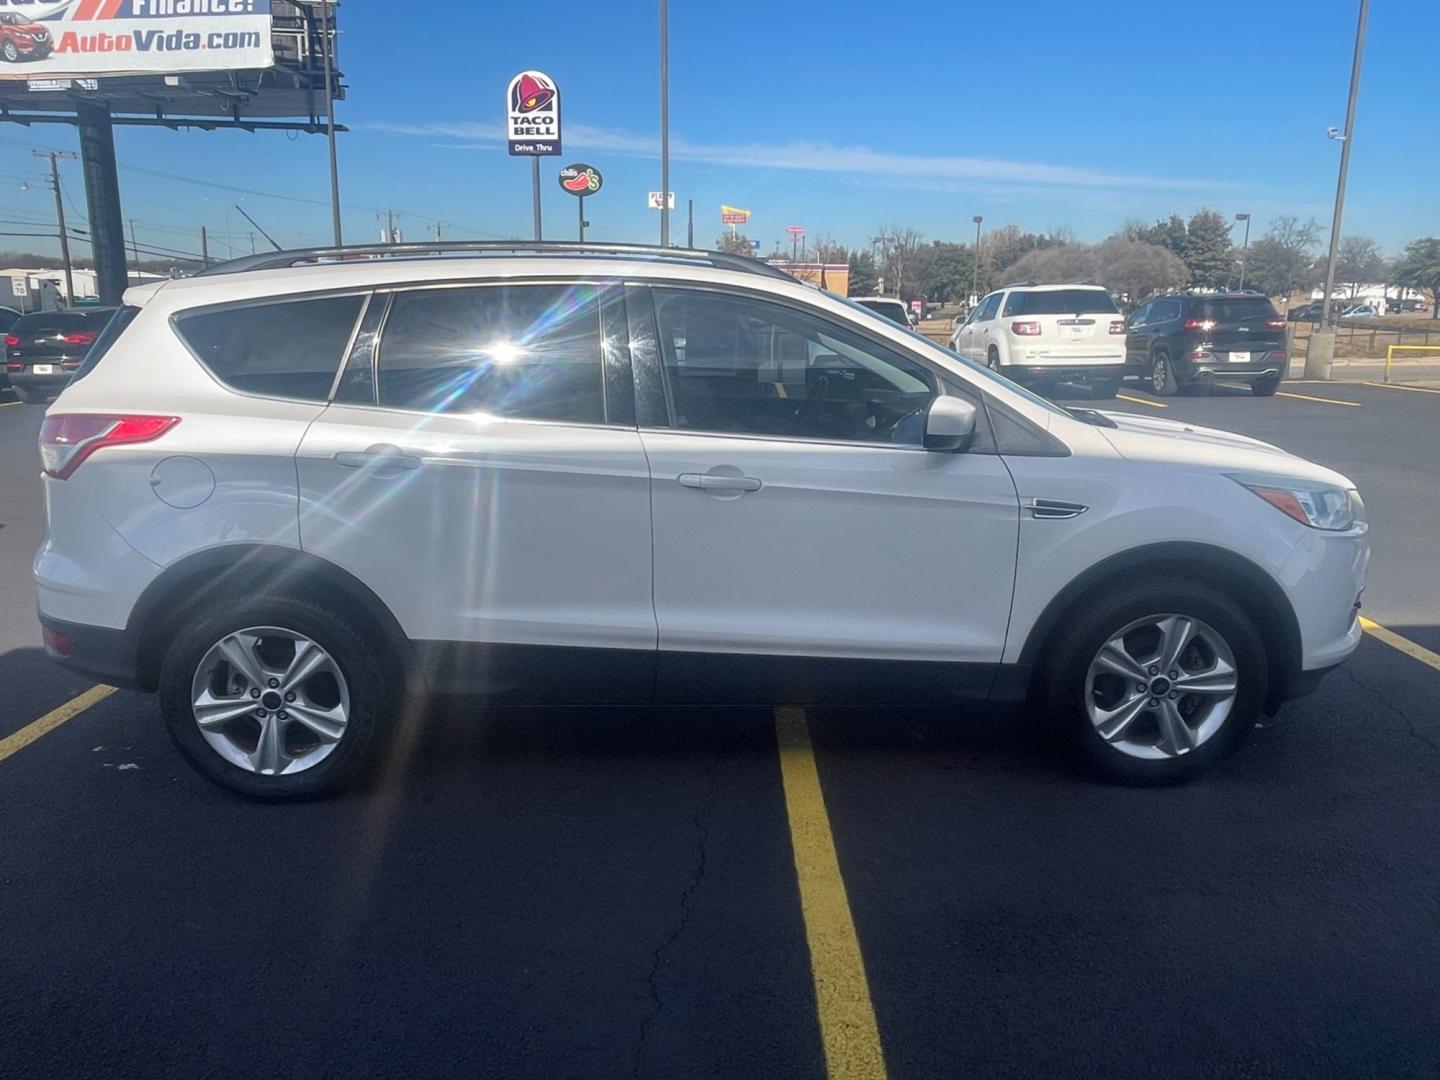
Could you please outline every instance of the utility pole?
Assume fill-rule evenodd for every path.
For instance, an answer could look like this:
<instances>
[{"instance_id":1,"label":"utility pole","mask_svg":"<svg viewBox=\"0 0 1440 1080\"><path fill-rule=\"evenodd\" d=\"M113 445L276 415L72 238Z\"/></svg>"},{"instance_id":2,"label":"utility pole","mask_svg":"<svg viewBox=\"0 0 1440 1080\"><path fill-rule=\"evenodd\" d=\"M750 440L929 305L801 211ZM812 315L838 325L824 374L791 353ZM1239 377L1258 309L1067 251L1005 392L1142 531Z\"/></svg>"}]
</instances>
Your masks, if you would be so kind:
<instances>
[{"instance_id":1,"label":"utility pole","mask_svg":"<svg viewBox=\"0 0 1440 1080\"><path fill-rule=\"evenodd\" d=\"M435 235L435 239L437 243L441 242L443 238L442 231L447 223L436 221L433 226Z\"/></svg>"},{"instance_id":2,"label":"utility pole","mask_svg":"<svg viewBox=\"0 0 1440 1080\"><path fill-rule=\"evenodd\" d=\"M202 260L203 266L209 267L210 263L208 248L208 236L206 227L202 225L200 229L200 236Z\"/></svg>"},{"instance_id":3,"label":"utility pole","mask_svg":"<svg viewBox=\"0 0 1440 1080\"><path fill-rule=\"evenodd\" d=\"M342 246L342 234L340 212L337 151L334 118L332 35L333 25L329 0L322 0L322 54L326 91L325 91L333 240L334 246Z\"/></svg>"},{"instance_id":4,"label":"utility pole","mask_svg":"<svg viewBox=\"0 0 1440 1080\"><path fill-rule=\"evenodd\" d=\"M387 209L376 214L377 220L383 220L385 223L382 242L389 244L395 244L401 242L395 225L396 213L393 209Z\"/></svg>"},{"instance_id":5,"label":"utility pole","mask_svg":"<svg viewBox=\"0 0 1440 1080\"><path fill-rule=\"evenodd\" d=\"M1322 340L1317 343L1314 334L1308 343L1305 374L1307 378L1329 379L1333 360L1335 331L1332 301L1348 169L1353 137L1355 116L1368 17L1369 0L1360 0L1359 11L1344 132L1336 136L1342 143L1336 195L1329 246L1320 333Z\"/></svg>"},{"instance_id":6,"label":"utility pole","mask_svg":"<svg viewBox=\"0 0 1440 1080\"><path fill-rule=\"evenodd\" d=\"M976 227L976 236L973 260L972 293L977 303L979 299L978 282L980 263L980 251L981 229L983 215L974 215L972 220Z\"/></svg>"},{"instance_id":7,"label":"utility pole","mask_svg":"<svg viewBox=\"0 0 1440 1080\"><path fill-rule=\"evenodd\" d=\"M251 253L252 255L256 253L255 236L254 232L251 230L248 234L250 243Z\"/></svg>"},{"instance_id":8,"label":"utility pole","mask_svg":"<svg viewBox=\"0 0 1440 1080\"><path fill-rule=\"evenodd\" d=\"M1238 213L1234 216L1236 221L1241 221L1245 222L1244 239L1240 261L1239 282L1238 287L1239 291L1244 291L1245 269L1245 262L1248 249L1248 238L1250 229L1251 213Z\"/></svg>"},{"instance_id":9,"label":"utility pole","mask_svg":"<svg viewBox=\"0 0 1440 1080\"><path fill-rule=\"evenodd\" d=\"M688 207L687 218L687 248L694 250L694 221L693 198L687 200Z\"/></svg>"},{"instance_id":10,"label":"utility pole","mask_svg":"<svg viewBox=\"0 0 1440 1080\"><path fill-rule=\"evenodd\" d=\"M74 306L75 300L72 266L58 170L58 159L76 159L77 155L72 152L40 151L31 151L34 157L49 158L51 173L51 185L54 192L58 227L58 240L64 266L67 305Z\"/></svg>"},{"instance_id":11,"label":"utility pole","mask_svg":"<svg viewBox=\"0 0 1440 1080\"><path fill-rule=\"evenodd\" d=\"M669 247L669 128L668 87L668 0L659 0L660 70L661 158L661 170L660 243L662 247Z\"/></svg>"},{"instance_id":12,"label":"utility pole","mask_svg":"<svg viewBox=\"0 0 1440 1080\"><path fill-rule=\"evenodd\" d=\"M133 218L128 219L130 231L130 236L132 256L132 261L135 265L136 283L140 282L139 256L136 238L135 222Z\"/></svg>"}]
</instances>

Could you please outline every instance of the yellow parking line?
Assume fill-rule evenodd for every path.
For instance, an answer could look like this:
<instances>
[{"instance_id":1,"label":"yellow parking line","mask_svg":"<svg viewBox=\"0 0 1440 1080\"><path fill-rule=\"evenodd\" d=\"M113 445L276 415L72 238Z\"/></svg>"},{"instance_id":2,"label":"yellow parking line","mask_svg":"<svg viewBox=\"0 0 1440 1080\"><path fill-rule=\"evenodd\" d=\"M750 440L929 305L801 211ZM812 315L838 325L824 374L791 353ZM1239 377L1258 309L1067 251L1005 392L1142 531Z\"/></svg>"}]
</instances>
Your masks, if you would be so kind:
<instances>
[{"instance_id":1,"label":"yellow parking line","mask_svg":"<svg viewBox=\"0 0 1440 1080\"><path fill-rule=\"evenodd\" d=\"M1364 630L1376 638L1403 653L1435 669L1440 672L1440 655L1417 644L1361 615L1360 621Z\"/></svg>"},{"instance_id":2,"label":"yellow parking line","mask_svg":"<svg viewBox=\"0 0 1440 1080\"><path fill-rule=\"evenodd\" d=\"M1115 397L1125 401L1161 409L1167 409L1168 405L1156 401L1134 397L1121 393L1117 393Z\"/></svg>"},{"instance_id":3,"label":"yellow parking line","mask_svg":"<svg viewBox=\"0 0 1440 1080\"><path fill-rule=\"evenodd\" d=\"M0 407L12 407L20 405L22 403L18 401L8 402L0 403Z\"/></svg>"},{"instance_id":4,"label":"yellow parking line","mask_svg":"<svg viewBox=\"0 0 1440 1080\"><path fill-rule=\"evenodd\" d=\"M1440 389L1417 387L1400 384L1366 381L1363 385L1397 390L1415 392L1434 394L1440 394Z\"/></svg>"},{"instance_id":5,"label":"yellow parking line","mask_svg":"<svg viewBox=\"0 0 1440 1080\"><path fill-rule=\"evenodd\" d=\"M77 696L0 741L0 763L72 718L115 692L114 686L97 685Z\"/></svg>"},{"instance_id":6,"label":"yellow parking line","mask_svg":"<svg viewBox=\"0 0 1440 1080\"><path fill-rule=\"evenodd\" d=\"M811 963L818 1017L828 1076L833 1080L885 1080L886 1070L864 966L824 802L804 710L791 708L775 710L776 731L793 853Z\"/></svg>"},{"instance_id":7,"label":"yellow parking line","mask_svg":"<svg viewBox=\"0 0 1440 1080\"><path fill-rule=\"evenodd\" d=\"M1361 403L1321 397L1277 391L1276 396L1342 406L1353 407L1363 407Z\"/></svg>"}]
</instances>

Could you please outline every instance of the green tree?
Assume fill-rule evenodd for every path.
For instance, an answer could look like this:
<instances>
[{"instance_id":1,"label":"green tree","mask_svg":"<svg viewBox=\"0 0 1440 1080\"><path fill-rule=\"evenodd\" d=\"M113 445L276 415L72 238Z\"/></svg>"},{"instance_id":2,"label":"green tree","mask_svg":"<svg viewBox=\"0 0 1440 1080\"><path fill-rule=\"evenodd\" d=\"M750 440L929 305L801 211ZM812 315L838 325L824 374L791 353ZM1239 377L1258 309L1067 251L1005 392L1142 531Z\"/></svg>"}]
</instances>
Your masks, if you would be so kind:
<instances>
[{"instance_id":1,"label":"green tree","mask_svg":"<svg viewBox=\"0 0 1440 1080\"><path fill-rule=\"evenodd\" d=\"M935 241L917 252L919 290L927 300L943 303L952 300L962 300L970 294L974 275L973 250L965 245L940 241Z\"/></svg>"},{"instance_id":2,"label":"green tree","mask_svg":"<svg viewBox=\"0 0 1440 1080\"><path fill-rule=\"evenodd\" d=\"M1432 314L1440 318L1440 237L1429 237L1411 241L1397 260L1395 278L1398 284L1427 291L1430 295Z\"/></svg>"},{"instance_id":3,"label":"green tree","mask_svg":"<svg viewBox=\"0 0 1440 1080\"><path fill-rule=\"evenodd\" d=\"M1295 216L1282 216L1273 219L1266 234L1251 245L1247 261L1247 280L1269 295L1287 297L1295 291L1313 288L1320 276L1314 257L1314 250L1319 241L1320 226L1313 218L1303 222Z\"/></svg>"},{"instance_id":4,"label":"green tree","mask_svg":"<svg viewBox=\"0 0 1440 1080\"><path fill-rule=\"evenodd\" d=\"M1236 270L1234 247L1230 237L1230 224L1223 215L1209 209L1201 209L1192 215L1187 225L1181 250L1176 252L1189 268L1192 285L1217 289L1227 287L1235 276Z\"/></svg>"},{"instance_id":5,"label":"green tree","mask_svg":"<svg viewBox=\"0 0 1440 1080\"><path fill-rule=\"evenodd\" d=\"M1369 237L1360 235L1342 236L1336 260L1336 282L1348 286L1352 298L1356 296L1360 286L1366 284L1385 283L1387 267L1377 242Z\"/></svg>"},{"instance_id":6,"label":"green tree","mask_svg":"<svg viewBox=\"0 0 1440 1080\"><path fill-rule=\"evenodd\" d=\"M877 294L879 271L872 253L856 250L851 252L849 260L848 296L871 296Z\"/></svg>"}]
</instances>

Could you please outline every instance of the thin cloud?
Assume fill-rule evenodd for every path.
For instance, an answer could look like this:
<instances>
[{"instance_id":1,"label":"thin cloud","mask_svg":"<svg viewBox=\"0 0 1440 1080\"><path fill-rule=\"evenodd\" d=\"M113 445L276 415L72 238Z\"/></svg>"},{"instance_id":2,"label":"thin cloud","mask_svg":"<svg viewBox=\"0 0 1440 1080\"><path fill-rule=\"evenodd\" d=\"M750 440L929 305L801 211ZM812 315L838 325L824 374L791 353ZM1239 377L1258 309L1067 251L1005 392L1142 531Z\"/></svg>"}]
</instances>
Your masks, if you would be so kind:
<instances>
[{"instance_id":1,"label":"thin cloud","mask_svg":"<svg viewBox=\"0 0 1440 1080\"><path fill-rule=\"evenodd\" d=\"M1007 184L1031 184L1052 187L1125 189L1129 190L1228 189L1231 183L1202 179L1114 174L1078 166L1023 162L981 157L903 154L861 146L841 146L825 143L797 142L782 144L747 143L727 145L702 144L671 136L670 153L674 160L718 165L848 174ZM581 124L567 124L564 134L566 143L575 149L646 158L659 157L659 137ZM419 124L373 123L366 126L371 130L406 136L458 139L477 148L503 144L503 126L468 122L432 122Z\"/></svg>"}]
</instances>

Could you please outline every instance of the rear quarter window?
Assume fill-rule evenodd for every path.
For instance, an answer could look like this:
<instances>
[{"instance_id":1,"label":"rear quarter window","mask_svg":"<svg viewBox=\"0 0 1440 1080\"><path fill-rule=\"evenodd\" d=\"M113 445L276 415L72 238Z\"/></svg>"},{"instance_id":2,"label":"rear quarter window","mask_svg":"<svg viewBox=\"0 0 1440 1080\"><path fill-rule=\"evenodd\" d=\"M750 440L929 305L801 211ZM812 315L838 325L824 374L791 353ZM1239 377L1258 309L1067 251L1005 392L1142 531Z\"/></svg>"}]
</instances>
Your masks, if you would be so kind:
<instances>
[{"instance_id":1,"label":"rear quarter window","mask_svg":"<svg viewBox=\"0 0 1440 1080\"><path fill-rule=\"evenodd\" d=\"M326 400L364 302L364 296L353 295L245 305L181 315L175 319L176 331L211 374L228 387L245 393L319 402Z\"/></svg>"}]
</instances>

